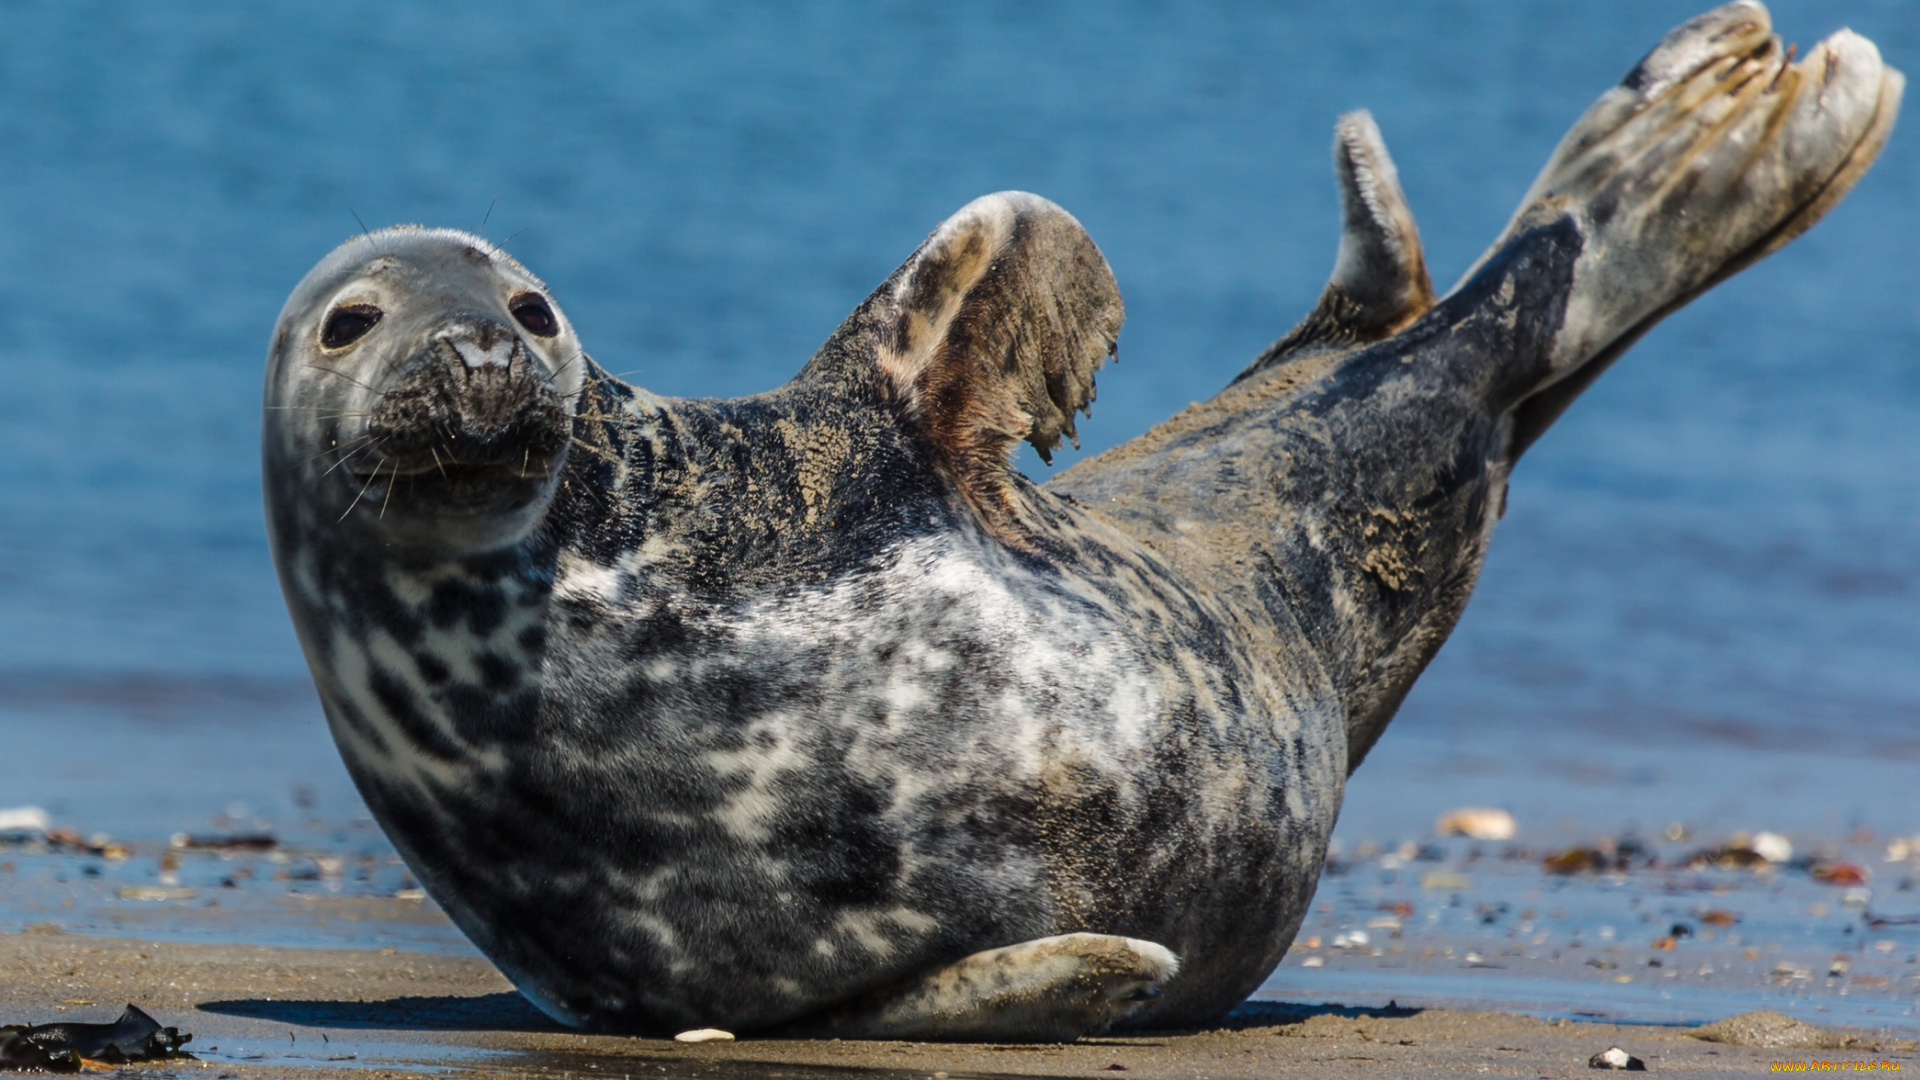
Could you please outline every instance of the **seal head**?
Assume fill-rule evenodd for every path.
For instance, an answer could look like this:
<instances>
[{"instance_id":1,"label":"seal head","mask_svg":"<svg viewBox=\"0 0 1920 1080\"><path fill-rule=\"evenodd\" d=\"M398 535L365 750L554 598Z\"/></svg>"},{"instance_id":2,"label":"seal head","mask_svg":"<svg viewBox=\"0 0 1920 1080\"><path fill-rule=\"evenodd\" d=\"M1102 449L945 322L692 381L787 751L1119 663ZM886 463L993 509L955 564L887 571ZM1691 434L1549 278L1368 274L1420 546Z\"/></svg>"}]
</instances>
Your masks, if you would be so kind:
<instances>
[{"instance_id":1,"label":"seal head","mask_svg":"<svg viewBox=\"0 0 1920 1080\"><path fill-rule=\"evenodd\" d=\"M459 553L497 549L521 541L542 516L568 454L572 400L583 383L583 357L572 327L541 281L485 240L452 230L397 229L350 239L313 269L289 298L275 331L265 408L285 413L267 447L270 485L292 482L304 490L303 503L318 513L359 520L365 533L387 543Z\"/></svg>"}]
</instances>

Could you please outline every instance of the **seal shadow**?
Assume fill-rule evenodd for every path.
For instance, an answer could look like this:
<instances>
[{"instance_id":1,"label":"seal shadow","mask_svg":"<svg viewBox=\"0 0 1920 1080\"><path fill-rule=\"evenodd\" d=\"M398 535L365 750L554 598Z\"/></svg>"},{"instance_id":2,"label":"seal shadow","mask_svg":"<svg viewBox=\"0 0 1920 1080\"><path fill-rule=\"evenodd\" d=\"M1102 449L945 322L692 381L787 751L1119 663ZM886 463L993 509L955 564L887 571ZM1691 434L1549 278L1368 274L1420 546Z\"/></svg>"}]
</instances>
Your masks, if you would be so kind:
<instances>
[{"instance_id":1,"label":"seal shadow","mask_svg":"<svg viewBox=\"0 0 1920 1080\"><path fill-rule=\"evenodd\" d=\"M425 1031L477 1031L562 1032L571 1031L540 1012L516 992L505 992L474 996L411 996L373 1001L240 999L204 1002L196 1007L201 1011L320 1028Z\"/></svg>"},{"instance_id":2,"label":"seal shadow","mask_svg":"<svg viewBox=\"0 0 1920 1080\"><path fill-rule=\"evenodd\" d=\"M1317 1016L1328 1015L1350 1019L1361 1018L1382 1018L1395 1019L1411 1017L1421 1013L1423 1009L1398 1006L1396 1001L1377 1007L1362 1006L1352 1007L1329 1003L1314 1005L1286 1002L1260 1001L1245 1001L1221 1021L1207 1030L1242 1030L1298 1024Z\"/></svg>"},{"instance_id":3,"label":"seal shadow","mask_svg":"<svg viewBox=\"0 0 1920 1080\"><path fill-rule=\"evenodd\" d=\"M540 1012L517 993L503 992L476 996L412 996L373 1001L239 999L204 1002L197 1006L199 1011L320 1028L428 1031L508 1031L538 1033L573 1032ZM1422 1010L1393 1004L1377 1007L1249 1001L1239 1006L1218 1024L1195 1030L1242 1030L1293 1025L1323 1014L1348 1018L1403 1018L1418 1015ZM1139 1036L1169 1035L1183 1032L1157 1030L1120 1034L1119 1038L1138 1043Z\"/></svg>"}]
</instances>

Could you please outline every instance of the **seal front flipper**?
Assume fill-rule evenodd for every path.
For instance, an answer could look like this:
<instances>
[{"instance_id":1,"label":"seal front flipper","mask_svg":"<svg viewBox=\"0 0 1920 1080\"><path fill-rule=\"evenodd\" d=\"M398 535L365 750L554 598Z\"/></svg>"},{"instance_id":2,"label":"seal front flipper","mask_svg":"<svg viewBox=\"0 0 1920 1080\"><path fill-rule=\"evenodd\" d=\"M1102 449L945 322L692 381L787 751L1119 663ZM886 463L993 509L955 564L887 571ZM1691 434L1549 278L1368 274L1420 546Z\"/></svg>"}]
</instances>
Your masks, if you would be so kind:
<instances>
[{"instance_id":1,"label":"seal front flipper","mask_svg":"<svg viewBox=\"0 0 1920 1080\"><path fill-rule=\"evenodd\" d=\"M824 1037L992 1042L1067 1041L1102 1032L1157 995L1159 988L1178 971L1178 958L1159 944L1114 935L1075 933L984 951L869 994L815 1023L802 1026L800 1033Z\"/></svg>"},{"instance_id":2,"label":"seal front flipper","mask_svg":"<svg viewBox=\"0 0 1920 1080\"><path fill-rule=\"evenodd\" d=\"M1045 199L1025 193L1005 192L978 198L941 225L877 295L880 324L873 360L886 394L923 436L938 465L991 533L1019 547L1022 533L1014 503L1009 453L1016 441L1026 439L1048 460L1064 435L1078 444L1072 414L1091 411L1095 370L1114 353L1124 310L1113 275L1091 238L1071 215Z\"/></svg>"},{"instance_id":3,"label":"seal front flipper","mask_svg":"<svg viewBox=\"0 0 1920 1080\"><path fill-rule=\"evenodd\" d=\"M1334 269L1315 307L1298 325L1259 356L1235 379L1236 383L1299 354L1381 341L1411 323L1431 307L1435 299L1418 232L1381 133L1369 112L1362 110L1342 116L1336 126L1334 161L1343 207L1343 232Z\"/></svg>"}]
</instances>

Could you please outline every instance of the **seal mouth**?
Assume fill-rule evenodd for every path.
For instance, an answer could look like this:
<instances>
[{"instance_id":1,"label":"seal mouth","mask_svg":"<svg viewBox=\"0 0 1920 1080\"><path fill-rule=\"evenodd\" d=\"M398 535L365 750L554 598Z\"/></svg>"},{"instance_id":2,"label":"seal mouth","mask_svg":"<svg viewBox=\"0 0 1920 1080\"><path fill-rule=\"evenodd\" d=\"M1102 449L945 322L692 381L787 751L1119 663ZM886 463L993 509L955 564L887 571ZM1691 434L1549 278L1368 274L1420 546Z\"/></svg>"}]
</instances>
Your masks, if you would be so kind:
<instances>
[{"instance_id":1,"label":"seal mouth","mask_svg":"<svg viewBox=\"0 0 1920 1080\"><path fill-rule=\"evenodd\" d=\"M571 432L571 413L524 342L504 326L489 323L464 326L434 335L425 348L401 365L370 415L365 434L373 452L343 471L355 490L354 505L373 508L377 519L475 518L521 512L550 494L565 458Z\"/></svg>"},{"instance_id":2,"label":"seal mouth","mask_svg":"<svg viewBox=\"0 0 1920 1080\"><path fill-rule=\"evenodd\" d=\"M374 515L383 521L390 515L418 515L423 511L444 517L483 517L516 511L538 501L553 485L553 461L532 459L532 452L528 452L528 465L476 465L451 460L436 466L429 460L424 469L402 457L387 457L369 469L355 469L349 478L359 493L359 500L374 506Z\"/></svg>"},{"instance_id":3,"label":"seal mouth","mask_svg":"<svg viewBox=\"0 0 1920 1080\"><path fill-rule=\"evenodd\" d=\"M436 479L448 488L461 488L508 478L525 480L538 479L546 474L546 460L534 461L530 447L523 450L523 462L517 467L506 463L490 462L468 462L441 458L435 453L430 461L411 460L402 457L384 456L371 468L357 468L350 472L356 482L378 481L384 474L386 480L411 482L420 479Z\"/></svg>"}]
</instances>

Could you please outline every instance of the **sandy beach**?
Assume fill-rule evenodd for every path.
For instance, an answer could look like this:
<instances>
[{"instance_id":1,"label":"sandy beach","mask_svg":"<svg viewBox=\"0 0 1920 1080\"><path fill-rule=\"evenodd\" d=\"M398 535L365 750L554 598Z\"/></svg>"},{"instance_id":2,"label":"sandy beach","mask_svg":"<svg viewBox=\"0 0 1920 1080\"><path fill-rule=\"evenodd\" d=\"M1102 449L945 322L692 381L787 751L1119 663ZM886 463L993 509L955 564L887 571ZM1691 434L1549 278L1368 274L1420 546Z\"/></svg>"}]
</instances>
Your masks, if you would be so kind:
<instances>
[{"instance_id":1,"label":"sandy beach","mask_svg":"<svg viewBox=\"0 0 1920 1080\"><path fill-rule=\"evenodd\" d=\"M193 1058L132 1067L143 1073L226 1078L445 1073L509 1076L826 1077L1086 1076L1123 1073L1142 1079L1308 1076L1586 1076L1591 1056L1616 1045L1645 1061L1649 1070L1676 1076L1751 1075L1778 1061L1880 1061L1920 1067L1912 1040L1860 1032L1852 1046L1788 1049L1732 1046L1704 1041L1683 1028L1542 1020L1495 1012L1252 1005L1221 1029L1183 1034L1089 1039L1063 1047L753 1039L686 1046L669 1040L573 1033L556 1027L520 999L501 976L479 958L403 952L184 944L82 936L39 928L0 936L0 1019L111 1021L129 1001L192 1035Z\"/></svg>"}]
</instances>

